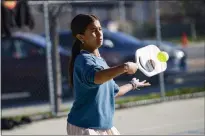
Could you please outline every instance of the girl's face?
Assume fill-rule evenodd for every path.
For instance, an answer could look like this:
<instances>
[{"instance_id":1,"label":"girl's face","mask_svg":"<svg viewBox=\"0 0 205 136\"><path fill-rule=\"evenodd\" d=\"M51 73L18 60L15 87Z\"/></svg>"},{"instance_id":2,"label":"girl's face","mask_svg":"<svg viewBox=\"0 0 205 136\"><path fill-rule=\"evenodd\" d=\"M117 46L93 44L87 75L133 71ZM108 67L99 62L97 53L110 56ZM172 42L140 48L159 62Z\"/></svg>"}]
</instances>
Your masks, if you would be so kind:
<instances>
[{"instance_id":1,"label":"girl's face","mask_svg":"<svg viewBox=\"0 0 205 136\"><path fill-rule=\"evenodd\" d=\"M82 41L84 42L84 46L86 46L86 48L95 49L99 48L102 44L103 40L103 34L101 26L99 21L97 20L94 21L94 22L88 25L86 29L84 34L82 35L81 36Z\"/></svg>"}]
</instances>

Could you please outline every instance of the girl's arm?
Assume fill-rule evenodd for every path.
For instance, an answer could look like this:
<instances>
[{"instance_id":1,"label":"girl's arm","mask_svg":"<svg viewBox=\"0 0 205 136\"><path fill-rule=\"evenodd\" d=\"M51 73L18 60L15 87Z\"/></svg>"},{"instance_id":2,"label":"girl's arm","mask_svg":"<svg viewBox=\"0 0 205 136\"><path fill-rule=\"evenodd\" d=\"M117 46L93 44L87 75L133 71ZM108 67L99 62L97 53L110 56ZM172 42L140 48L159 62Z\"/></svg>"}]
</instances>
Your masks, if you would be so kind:
<instances>
[{"instance_id":1,"label":"girl's arm","mask_svg":"<svg viewBox=\"0 0 205 136\"><path fill-rule=\"evenodd\" d=\"M120 86L119 92L117 93L115 97L123 96L125 94L133 89L133 87L131 83L130 83Z\"/></svg>"},{"instance_id":2,"label":"girl's arm","mask_svg":"<svg viewBox=\"0 0 205 136\"><path fill-rule=\"evenodd\" d=\"M126 72L126 73L130 74L134 74L137 70L138 67L137 67L136 63L130 62L126 62L128 63L122 64L123 65L113 67L99 71L95 73L94 83L97 84L101 84L118 76Z\"/></svg>"},{"instance_id":3,"label":"girl's arm","mask_svg":"<svg viewBox=\"0 0 205 136\"><path fill-rule=\"evenodd\" d=\"M123 95L132 90L134 90L140 87L150 86L151 84L145 80L141 82L139 82L139 79L133 78L130 83L124 85L120 87L119 91L116 95L115 97L118 97Z\"/></svg>"}]
</instances>

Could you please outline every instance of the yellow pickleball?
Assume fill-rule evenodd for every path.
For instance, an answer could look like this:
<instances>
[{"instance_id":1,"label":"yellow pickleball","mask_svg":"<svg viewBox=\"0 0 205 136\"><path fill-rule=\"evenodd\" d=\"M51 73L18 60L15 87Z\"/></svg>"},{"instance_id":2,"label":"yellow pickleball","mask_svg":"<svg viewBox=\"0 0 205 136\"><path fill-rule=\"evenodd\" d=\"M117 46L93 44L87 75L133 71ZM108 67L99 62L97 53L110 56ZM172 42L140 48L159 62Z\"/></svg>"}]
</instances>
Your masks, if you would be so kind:
<instances>
[{"instance_id":1,"label":"yellow pickleball","mask_svg":"<svg viewBox=\"0 0 205 136\"><path fill-rule=\"evenodd\" d=\"M169 56L166 52L162 51L158 53L157 56L157 57L160 62L167 62L169 58Z\"/></svg>"}]
</instances>

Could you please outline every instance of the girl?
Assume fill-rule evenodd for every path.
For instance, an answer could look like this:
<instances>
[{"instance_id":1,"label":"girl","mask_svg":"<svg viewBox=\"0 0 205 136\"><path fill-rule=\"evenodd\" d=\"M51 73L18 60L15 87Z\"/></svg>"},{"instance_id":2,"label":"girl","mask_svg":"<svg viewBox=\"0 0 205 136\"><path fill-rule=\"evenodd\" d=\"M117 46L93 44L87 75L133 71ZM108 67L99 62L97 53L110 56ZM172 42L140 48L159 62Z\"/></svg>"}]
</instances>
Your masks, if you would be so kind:
<instances>
[{"instance_id":1,"label":"girl","mask_svg":"<svg viewBox=\"0 0 205 136\"><path fill-rule=\"evenodd\" d=\"M101 58L98 49L102 44L103 40L103 34L101 26L98 18L93 15L79 14L72 20L71 25L72 34L76 39L72 48L72 55L69 68L70 83L74 91L74 96L75 100L72 107L67 119L67 131L68 135L118 135L120 134L117 129L113 125L113 118L115 107L115 97L121 96L128 92L128 91L133 90L139 87L148 86L151 85L145 81L140 82L134 78L127 84L120 87L117 85L113 79L114 78L124 73L133 74L137 71L137 67L136 63L130 62L125 63L118 66L113 67L109 67L103 58Z\"/></svg>"}]
</instances>

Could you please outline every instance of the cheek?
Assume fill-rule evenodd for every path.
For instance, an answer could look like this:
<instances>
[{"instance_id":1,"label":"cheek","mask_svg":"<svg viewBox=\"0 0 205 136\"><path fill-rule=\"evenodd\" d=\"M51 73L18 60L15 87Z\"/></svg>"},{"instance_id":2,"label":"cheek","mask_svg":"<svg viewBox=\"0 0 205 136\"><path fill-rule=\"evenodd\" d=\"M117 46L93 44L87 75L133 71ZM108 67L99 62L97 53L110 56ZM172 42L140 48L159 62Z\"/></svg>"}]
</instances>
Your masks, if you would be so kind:
<instances>
[{"instance_id":1,"label":"cheek","mask_svg":"<svg viewBox=\"0 0 205 136\"><path fill-rule=\"evenodd\" d=\"M95 36L91 34L91 35L85 37L86 42L89 43L95 41Z\"/></svg>"}]
</instances>

